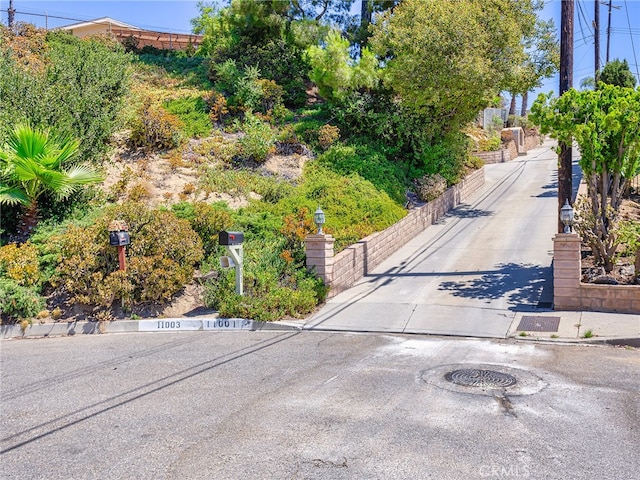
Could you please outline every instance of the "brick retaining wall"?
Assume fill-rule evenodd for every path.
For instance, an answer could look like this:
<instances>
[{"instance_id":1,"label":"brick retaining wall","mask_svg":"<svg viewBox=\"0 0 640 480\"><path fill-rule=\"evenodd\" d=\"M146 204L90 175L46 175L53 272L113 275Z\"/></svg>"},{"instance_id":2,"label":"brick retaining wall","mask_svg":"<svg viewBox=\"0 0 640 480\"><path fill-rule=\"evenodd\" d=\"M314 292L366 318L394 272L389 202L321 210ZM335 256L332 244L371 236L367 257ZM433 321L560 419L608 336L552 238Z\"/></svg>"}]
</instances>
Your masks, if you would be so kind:
<instances>
[{"instance_id":1,"label":"brick retaining wall","mask_svg":"<svg viewBox=\"0 0 640 480\"><path fill-rule=\"evenodd\" d=\"M554 238L553 280L554 284L554 310L573 310L611 312L640 314L640 285L610 285L588 284L581 282L581 238L576 234L557 234Z\"/></svg>"},{"instance_id":2,"label":"brick retaining wall","mask_svg":"<svg viewBox=\"0 0 640 480\"><path fill-rule=\"evenodd\" d=\"M479 152L474 152L473 156L480 158L483 160L485 164L489 164L502 163L512 159L510 150L507 148L503 148L497 151Z\"/></svg>"},{"instance_id":3,"label":"brick retaining wall","mask_svg":"<svg viewBox=\"0 0 640 480\"><path fill-rule=\"evenodd\" d=\"M393 253L467 198L473 193L484 185L485 179L484 168L480 168L468 176L458 184L447 189L443 195L421 207L412 210L401 220L383 231L375 233L348 247L335 256L332 275L328 283L330 290L329 297L334 295L353 286L357 281L381 263Z\"/></svg>"},{"instance_id":4,"label":"brick retaining wall","mask_svg":"<svg viewBox=\"0 0 640 480\"><path fill-rule=\"evenodd\" d=\"M484 152L473 152L473 156L479 157L487 164L501 163L515 159L519 155L517 146L515 140L504 141L502 149L496 151ZM541 144L541 135L524 135L524 152L527 152L532 149L539 147Z\"/></svg>"}]
</instances>

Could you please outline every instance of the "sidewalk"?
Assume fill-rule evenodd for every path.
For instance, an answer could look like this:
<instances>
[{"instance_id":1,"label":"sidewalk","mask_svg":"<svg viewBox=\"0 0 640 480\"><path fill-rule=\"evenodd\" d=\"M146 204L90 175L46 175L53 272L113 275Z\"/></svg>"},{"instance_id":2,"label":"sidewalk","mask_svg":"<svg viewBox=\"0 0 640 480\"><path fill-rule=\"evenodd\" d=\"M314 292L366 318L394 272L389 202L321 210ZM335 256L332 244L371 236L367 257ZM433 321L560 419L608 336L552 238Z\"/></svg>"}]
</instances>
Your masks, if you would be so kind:
<instances>
[{"instance_id":1,"label":"sidewalk","mask_svg":"<svg viewBox=\"0 0 640 480\"><path fill-rule=\"evenodd\" d=\"M364 319L353 318L351 324L347 326L339 321L324 317L320 323L315 316L302 325L303 330L332 331L373 332L402 334L412 333L428 335L485 338L512 338L529 341L548 341L564 343L608 343L640 347L640 315L615 313L543 310L527 312L493 312L495 317L503 317L502 325L507 326L503 334L496 332L492 335L487 331L489 327L483 322L470 322L465 325L460 321L454 320L455 307L449 311L452 315L447 322L442 318L431 322L432 326L401 328L373 323L369 323ZM483 317L482 313L475 312L476 316Z\"/></svg>"}]
</instances>

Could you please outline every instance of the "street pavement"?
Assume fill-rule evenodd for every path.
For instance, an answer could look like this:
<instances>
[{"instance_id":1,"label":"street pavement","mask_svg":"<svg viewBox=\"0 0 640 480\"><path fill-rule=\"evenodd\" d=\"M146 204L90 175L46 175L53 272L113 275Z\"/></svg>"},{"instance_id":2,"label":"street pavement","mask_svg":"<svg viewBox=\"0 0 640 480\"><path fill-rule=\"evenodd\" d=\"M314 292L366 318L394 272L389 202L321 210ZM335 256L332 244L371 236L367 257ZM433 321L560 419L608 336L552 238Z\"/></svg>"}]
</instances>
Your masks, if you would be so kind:
<instances>
[{"instance_id":1,"label":"street pavement","mask_svg":"<svg viewBox=\"0 0 640 480\"><path fill-rule=\"evenodd\" d=\"M132 479L143 480L328 479L424 479L467 480L501 478L548 480L636 480L640 469L638 417L640 413L640 356L637 349L602 345L555 345L514 340L439 338L421 335L369 334L341 332L216 332L142 333L130 335L80 335L72 337L2 340L0 366L2 421L0 425L0 478L8 480ZM447 380L447 373L457 380L466 371L494 372L477 386L466 386Z\"/></svg>"}]
</instances>

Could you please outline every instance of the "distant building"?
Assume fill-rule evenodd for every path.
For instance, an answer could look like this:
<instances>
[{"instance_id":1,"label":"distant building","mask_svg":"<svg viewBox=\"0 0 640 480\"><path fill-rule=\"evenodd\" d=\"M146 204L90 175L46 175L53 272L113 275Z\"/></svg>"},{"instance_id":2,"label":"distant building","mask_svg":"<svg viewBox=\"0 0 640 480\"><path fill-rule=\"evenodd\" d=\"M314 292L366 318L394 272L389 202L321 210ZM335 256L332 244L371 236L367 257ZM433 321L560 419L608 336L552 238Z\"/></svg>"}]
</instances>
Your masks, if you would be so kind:
<instances>
[{"instance_id":1,"label":"distant building","mask_svg":"<svg viewBox=\"0 0 640 480\"><path fill-rule=\"evenodd\" d=\"M127 40L132 37L137 40L137 48L142 48L146 46L151 46L159 49L178 50L184 50L190 45L197 49L202 40L202 35L161 32L147 30L107 17L101 18L59 27L60 30L66 30L71 32L75 36L79 38L97 34L111 34L121 42Z\"/></svg>"}]
</instances>

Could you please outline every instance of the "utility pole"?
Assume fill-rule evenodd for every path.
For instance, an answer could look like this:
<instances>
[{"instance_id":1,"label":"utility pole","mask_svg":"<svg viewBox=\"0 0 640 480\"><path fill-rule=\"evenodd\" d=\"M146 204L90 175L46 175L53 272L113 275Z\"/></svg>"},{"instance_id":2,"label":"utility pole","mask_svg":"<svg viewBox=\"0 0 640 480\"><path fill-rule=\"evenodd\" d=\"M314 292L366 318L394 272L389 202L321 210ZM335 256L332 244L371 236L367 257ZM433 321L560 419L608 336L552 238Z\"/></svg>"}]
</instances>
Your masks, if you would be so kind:
<instances>
[{"instance_id":1,"label":"utility pole","mask_svg":"<svg viewBox=\"0 0 640 480\"><path fill-rule=\"evenodd\" d=\"M608 0L608 15L607 38L606 59L605 63L609 63L610 45L611 30L611 26L612 8L614 8L618 10L622 7L618 6L613 6L612 4L612 0Z\"/></svg>"},{"instance_id":2,"label":"utility pole","mask_svg":"<svg viewBox=\"0 0 640 480\"><path fill-rule=\"evenodd\" d=\"M560 74L559 95L561 95L570 89L573 85L573 59L574 37L574 0L562 0L561 5L561 27L560 50ZM559 146L561 150L559 157L558 168L558 233L564 232L564 227L560 219L560 211L566 200L573 205L572 186L572 149L570 144L560 143Z\"/></svg>"},{"instance_id":3,"label":"utility pole","mask_svg":"<svg viewBox=\"0 0 640 480\"><path fill-rule=\"evenodd\" d=\"M594 20L594 24L595 62L594 64L595 68L594 81L596 89L599 78L600 62L599 58L600 52L600 31L599 27L600 23L599 15L600 5L600 0L595 0Z\"/></svg>"},{"instance_id":4,"label":"utility pole","mask_svg":"<svg viewBox=\"0 0 640 480\"><path fill-rule=\"evenodd\" d=\"M8 26L10 30L13 26L14 24L15 14L15 10L13 7L13 0L9 0L9 7L7 11L8 15Z\"/></svg>"}]
</instances>

